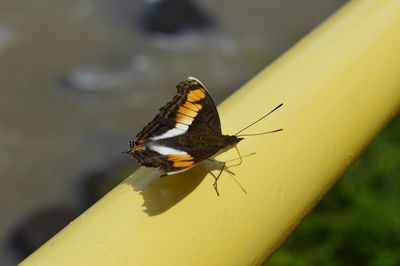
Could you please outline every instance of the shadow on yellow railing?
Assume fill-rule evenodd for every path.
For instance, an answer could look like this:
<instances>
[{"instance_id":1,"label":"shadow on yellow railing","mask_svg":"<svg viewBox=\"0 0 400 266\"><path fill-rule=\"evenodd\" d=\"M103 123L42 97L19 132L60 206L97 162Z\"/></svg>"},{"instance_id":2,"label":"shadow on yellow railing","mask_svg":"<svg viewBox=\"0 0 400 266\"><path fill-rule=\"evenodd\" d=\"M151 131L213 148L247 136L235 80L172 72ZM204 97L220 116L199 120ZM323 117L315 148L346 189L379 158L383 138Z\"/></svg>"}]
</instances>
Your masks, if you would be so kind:
<instances>
[{"instance_id":1,"label":"shadow on yellow railing","mask_svg":"<svg viewBox=\"0 0 400 266\"><path fill-rule=\"evenodd\" d=\"M398 112L400 105L400 0L377 1L373 0L360 0L349 3L270 66L263 71L220 105L219 109L224 133L230 135L283 101L284 107L250 130L256 132L284 127L284 131L276 134L245 139L238 145L243 153L257 153L246 158L241 166L232 169L248 193L244 193L226 173L218 183L221 196L217 197L212 186L213 178L200 166L181 174L156 180L140 193L133 190L133 186L153 170L141 168L49 241L24 261L22 265L249 265L260 264L277 248L300 221L336 181L389 120ZM217 158L221 160L236 158L236 153L232 150Z\"/></svg>"}]
</instances>

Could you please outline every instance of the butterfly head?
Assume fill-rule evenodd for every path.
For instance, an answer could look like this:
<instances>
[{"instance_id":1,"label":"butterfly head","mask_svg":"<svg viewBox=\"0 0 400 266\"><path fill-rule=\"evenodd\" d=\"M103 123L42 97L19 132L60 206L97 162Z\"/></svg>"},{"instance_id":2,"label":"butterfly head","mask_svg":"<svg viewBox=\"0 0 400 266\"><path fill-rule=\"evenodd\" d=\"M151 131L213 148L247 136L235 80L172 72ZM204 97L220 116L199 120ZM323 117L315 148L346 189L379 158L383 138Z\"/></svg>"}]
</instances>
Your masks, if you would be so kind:
<instances>
[{"instance_id":1,"label":"butterfly head","mask_svg":"<svg viewBox=\"0 0 400 266\"><path fill-rule=\"evenodd\" d=\"M225 146L228 147L233 146L240 142L240 141L244 139L244 138L237 137L236 135L229 135L225 137Z\"/></svg>"},{"instance_id":2,"label":"butterfly head","mask_svg":"<svg viewBox=\"0 0 400 266\"><path fill-rule=\"evenodd\" d=\"M129 149L122 152L123 153L131 154L135 151L141 151L145 150L144 141L145 140L138 140L136 141L129 141Z\"/></svg>"}]
</instances>

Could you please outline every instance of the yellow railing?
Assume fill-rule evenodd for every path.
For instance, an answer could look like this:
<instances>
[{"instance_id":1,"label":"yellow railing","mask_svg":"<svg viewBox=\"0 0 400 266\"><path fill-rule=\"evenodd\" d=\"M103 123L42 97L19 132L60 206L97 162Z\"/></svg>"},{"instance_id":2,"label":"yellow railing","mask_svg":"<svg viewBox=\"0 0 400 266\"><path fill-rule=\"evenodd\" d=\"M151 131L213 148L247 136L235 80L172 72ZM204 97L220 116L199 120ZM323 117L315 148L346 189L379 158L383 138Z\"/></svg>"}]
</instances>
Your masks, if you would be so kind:
<instances>
[{"instance_id":1,"label":"yellow railing","mask_svg":"<svg viewBox=\"0 0 400 266\"><path fill-rule=\"evenodd\" d=\"M157 179L139 193L133 189L152 170L141 168L49 241L24 261L23 265L250 265L261 263L281 244L292 230L336 181L389 120L399 111L400 103L400 0L360 0L349 3L280 58L254 78L219 106L224 134L231 134L282 102L284 106L248 132L259 132L283 127L284 131L270 135L247 138L238 145L243 154L257 153L245 158L242 165L231 169L248 193L244 193L226 172L220 180L219 185L221 196L217 197L212 187L213 179L201 166L179 175ZM236 153L232 150L217 159L236 158Z\"/></svg>"}]
</instances>

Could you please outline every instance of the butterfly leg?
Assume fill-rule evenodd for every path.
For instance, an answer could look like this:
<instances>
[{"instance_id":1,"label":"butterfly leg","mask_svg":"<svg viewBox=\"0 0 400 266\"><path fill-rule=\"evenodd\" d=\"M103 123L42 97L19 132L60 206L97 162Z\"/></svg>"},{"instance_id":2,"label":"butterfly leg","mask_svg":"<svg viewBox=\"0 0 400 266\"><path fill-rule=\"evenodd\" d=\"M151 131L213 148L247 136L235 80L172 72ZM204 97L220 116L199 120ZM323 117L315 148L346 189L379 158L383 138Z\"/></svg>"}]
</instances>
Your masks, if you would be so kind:
<instances>
[{"instance_id":1,"label":"butterfly leg","mask_svg":"<svg viewBox=\"0 0 400 266\"><path fill-rule=\"evenodd\" d=\"M239 158L240 161L237 163L226 167L228 168L241 165L243 161L242 156L238 148L237 149L237 145L234 146L238 154Z\"/></svg>"},{"instance_id":2,"label":"butterfly leg","mask_svg":"<svg viewBox=\"0 0 400 266\"><path fill-rule=\"evenodd\" d=\"M212 176L213 176L215 180L213 184L213 186L217 194L217 196L220 196L218 189L218 180L220 177L226 166L225 167L226 163L224 162L223 161L223 165L218 175L219 176L215 176L212 172L210 172Z\"/></svg>"}]
</instances>

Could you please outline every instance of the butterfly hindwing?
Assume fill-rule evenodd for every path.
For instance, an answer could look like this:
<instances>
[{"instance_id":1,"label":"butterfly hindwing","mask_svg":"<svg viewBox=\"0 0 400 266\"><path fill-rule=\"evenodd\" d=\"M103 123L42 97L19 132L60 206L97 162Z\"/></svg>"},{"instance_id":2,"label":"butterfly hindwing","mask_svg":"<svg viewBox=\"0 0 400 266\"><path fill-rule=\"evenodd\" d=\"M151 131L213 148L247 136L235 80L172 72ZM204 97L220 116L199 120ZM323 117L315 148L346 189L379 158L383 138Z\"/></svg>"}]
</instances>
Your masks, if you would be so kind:
<instances>
[{"instance_id":1,"label":"butterfly hindwing","mask_svg":"<svg viewBox=\"0 0 400 266\"><path fill-rule=\"evenodd\" d=\"M166 174L171 174L176 173L189 168L193 166L197 163L196 159L190 154L186 152L165 146L159 142L154 143L150 144L147 149L134 151L133 155L141 165L148 167L156 167L161 169Z\"/></svg>"}]
</instances>

